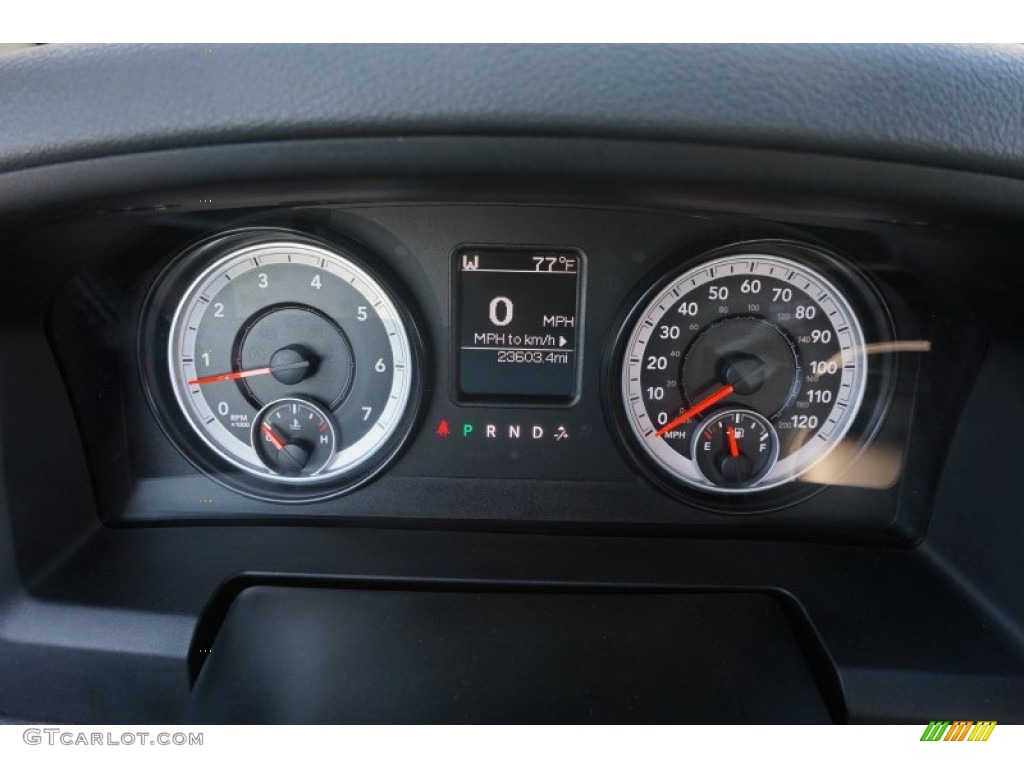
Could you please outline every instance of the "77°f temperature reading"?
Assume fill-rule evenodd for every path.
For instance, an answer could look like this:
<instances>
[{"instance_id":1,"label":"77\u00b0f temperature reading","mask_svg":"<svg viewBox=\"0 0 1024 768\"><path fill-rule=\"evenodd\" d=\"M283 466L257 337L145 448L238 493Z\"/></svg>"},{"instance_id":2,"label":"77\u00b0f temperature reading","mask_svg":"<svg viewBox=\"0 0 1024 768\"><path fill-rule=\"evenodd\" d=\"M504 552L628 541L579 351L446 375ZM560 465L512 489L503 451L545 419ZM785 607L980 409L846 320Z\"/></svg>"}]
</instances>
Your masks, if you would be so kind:
<instances>
[{"instance_id":1,"label":"77\u00b0f temperature reading","mask_svg":"<svg viewBox=\"0 0 1024 768\"><path fill-rule=\"evenodd\" d=\"M576 397L581 329L580 295L583 258L579 251L473 247L460 249L454 256L455 287L457 388L461 400L568 403Z\"/></svg>"}]
</instances>

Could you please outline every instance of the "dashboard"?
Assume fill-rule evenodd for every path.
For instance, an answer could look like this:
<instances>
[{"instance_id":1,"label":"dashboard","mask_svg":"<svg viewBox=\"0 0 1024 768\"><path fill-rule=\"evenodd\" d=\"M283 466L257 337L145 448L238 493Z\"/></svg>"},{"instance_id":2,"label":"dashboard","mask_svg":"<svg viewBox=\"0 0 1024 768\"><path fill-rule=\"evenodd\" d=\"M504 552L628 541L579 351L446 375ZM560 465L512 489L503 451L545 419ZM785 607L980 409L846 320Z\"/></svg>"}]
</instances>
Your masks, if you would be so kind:
<instances>
[{"instance_id":1,"label":"dashboard","mask_svg":"<svg viewBox=\"0 0 1024 768\"><path fill-rule=\"evenodd\" d=\"M858 528L863 534L898 541L913 537L914 505L899 505L909 433L921 357L930 354L933 334L921 335L920 304L928 295L913 278L914 266L878 260L872 234L839 257L826 233L759 220L756 230L729 218L613 207L431 205L324 207L247 212L203 225L177 212L169 225L156 216L162 242L150 246L143 227L129 249L158 257L133 261L115 246L97 267L84 271L54 307L52 331L59 359L73 360L78 349L106 364L70 363L69 384L106 516L114 522L322 517L497 521L569 525L635 524L759 528ZM85 406L109 381L110 409Z\"/></svg>"},{"instance_id":2,"label":"dashboard","mask_svg":"<svg viewBox=\"0 0 1024 768\"><path fill-rule=\"evenodd\" d=\"M1024 625L1014 476L1024 467L1014 440L1020 425L1019 230L1022 149L995 123L955 105L943 113L926 85L965 89L993 105L1024 61L1014 49L922 47L231 47L199 66L189 46L58 47L0 58L0 89L16 107L0 145L0 243L8 295L0 311L5 364L0 371L4 570L0 590L0 715L16 720L88 722L910 722L957 717L1018 722L1024 715ZM56 121L57 94L81 102L80 121ZM118 104L133 85L143 95L120 114L91 105ZM325 71L335 96L299 81ZM775 81L798 72L802 101ZM871 75L884 66L892 91Z\"/></svg>"}]
</instances>

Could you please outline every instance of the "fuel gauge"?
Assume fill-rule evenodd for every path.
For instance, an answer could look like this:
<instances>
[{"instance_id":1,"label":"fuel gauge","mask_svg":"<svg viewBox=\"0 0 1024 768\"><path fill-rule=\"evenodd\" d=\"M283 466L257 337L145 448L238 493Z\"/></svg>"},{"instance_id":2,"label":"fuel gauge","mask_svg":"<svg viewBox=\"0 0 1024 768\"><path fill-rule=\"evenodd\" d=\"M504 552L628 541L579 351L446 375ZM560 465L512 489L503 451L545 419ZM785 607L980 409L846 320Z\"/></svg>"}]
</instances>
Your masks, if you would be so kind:
<instances>
[{"instance_id":1,"label":"fuel gauge","mask_svg":"<svg viewBox=\"0 0 1024 768\"><path fill-rule=\"evenodd\" d=\"M694 436L693 451L697 465L704 478L717 488L743 488L754 484L764 477L775 464L779 453L779 445L776 431L768 420L750 409L733 408L720 411L709 416L699 426Z\"/></svg>"},{"instance_id":2,"label":"fuel gauge","mask_svg":"<svg viewBox=\"0 0 1024 768\"><path fill-rule=\"evenodd\" d=\"M337 438L334 424L323 408L304 398L284 398L269 403L260 411L254 422L252 438L254 448L262 461L273 472L293 478L314 476L328 464L334 455L337 447Z\"/></svg>"}]
</instances>

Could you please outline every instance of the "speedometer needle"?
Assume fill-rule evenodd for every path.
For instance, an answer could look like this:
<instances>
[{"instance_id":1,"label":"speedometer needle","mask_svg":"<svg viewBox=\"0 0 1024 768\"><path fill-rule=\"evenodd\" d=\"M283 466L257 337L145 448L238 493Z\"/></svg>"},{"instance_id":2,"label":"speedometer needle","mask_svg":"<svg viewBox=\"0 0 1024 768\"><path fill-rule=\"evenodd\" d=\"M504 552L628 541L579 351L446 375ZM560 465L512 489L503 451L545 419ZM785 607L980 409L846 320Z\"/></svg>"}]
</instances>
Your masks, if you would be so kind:
<instances>
[{"instance_id":1,"label":"speedometer needle","mask_svg":"<svg viewBox=\"0 0 1024 768\"><path fill-rule=\"evenodd\" d=\"M660 437L686 421L727 397L734 392L734 385L727 384L694 405L655 432L655 436Z\"/></svg>"},{"instance_id":2,"label":"speedometer needle","mask_svg":"<svg viewBox=\"0 0 1024 768\"><path fill-rule=\"evenodd\" d=\"M278 371L309 367L310 364L308 360L302 360L297 362L278 366L269 366L222 374L213 375L194 379L187 381L187 385L201 385L218 382L242 379L254 376L265 375Z\"/></svg>"}]
</instances>

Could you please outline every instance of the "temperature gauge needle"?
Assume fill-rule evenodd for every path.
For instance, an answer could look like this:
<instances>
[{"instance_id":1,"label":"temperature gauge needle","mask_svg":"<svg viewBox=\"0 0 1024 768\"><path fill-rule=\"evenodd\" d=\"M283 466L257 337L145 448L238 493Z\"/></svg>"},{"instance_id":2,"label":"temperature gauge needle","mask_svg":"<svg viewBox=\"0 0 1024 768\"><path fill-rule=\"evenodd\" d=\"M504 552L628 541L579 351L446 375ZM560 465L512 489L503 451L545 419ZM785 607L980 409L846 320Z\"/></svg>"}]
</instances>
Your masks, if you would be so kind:
<instances>
[{"instance_id":1,"label":"temperature gauge needle","mask_svg":"<svg viewBox=\"0 0 1024 768\"><path fill-rule=\"evenodd\" d=\"M736 458L740 456L740 452L738 446L733 426L728 426L726 431L728 442L729 453L731 457Z\"/></svg>"},{"instance_id":2,"label":"temperature gauge needle","mask_svg":"<svg viewBox=\"0 0 1024 768\"><path fill-rule=\"evenodd\" d=\"M656 431L655 436L660 437L686 421L727 397L734 392L734 385L728 384L717 390L685 411L680 415Z\"/></svg>"},{"instance_id":3,"label":"temperature gauge needle","mask_svg":"<svg viewBox=\"0 0 1024 768\"><path fill-rule=\"evenodd\" d=\"M261 426L262 430L276 450L280 451L284 449L285 443L277 436L272 428L265 422Z\"/></svg>"}]
</instances>

